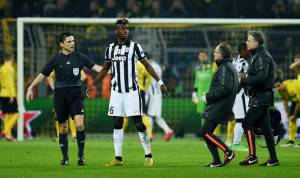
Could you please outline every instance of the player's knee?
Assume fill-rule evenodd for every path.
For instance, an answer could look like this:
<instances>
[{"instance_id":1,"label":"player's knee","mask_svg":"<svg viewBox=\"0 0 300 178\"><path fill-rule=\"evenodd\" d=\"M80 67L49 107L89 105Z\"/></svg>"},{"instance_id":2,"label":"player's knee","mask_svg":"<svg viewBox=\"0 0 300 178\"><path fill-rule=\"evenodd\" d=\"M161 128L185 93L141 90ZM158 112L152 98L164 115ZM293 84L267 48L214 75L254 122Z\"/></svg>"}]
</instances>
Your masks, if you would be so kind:
<instances>
[{"instance_id":1,"label":"player's knee","mask_svg":"<svg viewBox=\"0 0 300 178\"><path fill-rule=\"evenodd\" d=\"M78 123L76 124L75 122L75 127L77 131L83 131L84 129L84 124L82 123Z\"/></svg>"},{"instance_id":2,"label":"player's knee","mask_svg":"<svg viewBox=\"0 0 300 178\"><path fill-rule=\"evenodd\" d=\"M60 124L59 125L59 132L62 134L68 133L68 125L66 123L62 123Z\"/></svg>"},{"instance_id":3,"label":"player's knee","mask_svg":"<svg viewBox=\"0 0 300 178\"><path fill-rule=\"evenodd\" d=\"M245 131L246 130L249 128L249 124L246 122L242 122L242 127Z\"/></svg>"},{"instance_id":4,"label":"player's knee","mask_svg":"<svg viewBox=\"0 0 300 178\"><path fill-rule=\"evenodd\" d=\"M146 131L146 126L142 123L138 123L137 122L136 127L139 132L142 132Z\"/></svg>"}]
</instances>

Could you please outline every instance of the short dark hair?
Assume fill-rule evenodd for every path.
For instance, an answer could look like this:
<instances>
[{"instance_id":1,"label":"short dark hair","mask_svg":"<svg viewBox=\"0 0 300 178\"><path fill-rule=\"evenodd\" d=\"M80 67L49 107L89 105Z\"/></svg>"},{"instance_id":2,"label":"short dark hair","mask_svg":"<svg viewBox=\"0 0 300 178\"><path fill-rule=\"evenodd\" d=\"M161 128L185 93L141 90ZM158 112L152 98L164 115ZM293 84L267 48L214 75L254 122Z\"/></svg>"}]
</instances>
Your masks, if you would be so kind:
<instances>
[{"instance_id":1,"label":"short dark hair","mask_svg":"<svg viewBox=\"0 0 300 178\"><path fill-rule=\"evenodd\" d=\"M75 37L76 36L72 33L68 32L64 32L60 34L58 38L58 43L63 43L65 39L66 38L71 36Z\"/></svg>"},{"instance_id":2,"label":"short dark hair","mask_svg":"<svg viewBox=\"0 0 300 178\"><path fill-rule=\"evenodd\" d=\"M223 58L231 58L232 53L231 46L227 43L221 42L219 45L219 49Z\"/></svg>"},{"instance_id":3,"label":"short dark hair","mask_svg":"<svg viewBox=\"0 0 300 178\"><path fill-rule=\"evenodd\" d=\"M4 53L3 57L4 55L4 61L8 61L11 60L12 56L13 58L13 54L9 53Z\"/></svg>"},{"instance_id":4,"label":"short dark hair","mask_svg":"<svg viewBox=\"0 0 300 178\"><path fill-rule=\"evenodd\" d=\"M129 24L129 21L127 19L123 18L122 19L118 19L115 24L116 28L117 27L120 25L124 25Z\"/></svg>"},{"instance_id":5,"label":"short dark hair","mask_svg":"<svg viewBox=\"0 0 300 178\"><path fill-rule=\"evenodd\" d=\"M255 39L253 40L257 41L259 46L263 45L264 43L264 36L262 32L254 31L250 31L249 30L248 35L250 35Z\"/></svg>"},{"instance_id":6,"label":"short dark hair","mask_svg":"<svg viewBox=\"0 0 300 178\"><path fill-rule=\"evenodd\" d=\"M245 42L241 42L243 43L240 43L238 47L238 51L239 53L243 50L247 50L247 44Z\"/></svg>"}]
</instances>

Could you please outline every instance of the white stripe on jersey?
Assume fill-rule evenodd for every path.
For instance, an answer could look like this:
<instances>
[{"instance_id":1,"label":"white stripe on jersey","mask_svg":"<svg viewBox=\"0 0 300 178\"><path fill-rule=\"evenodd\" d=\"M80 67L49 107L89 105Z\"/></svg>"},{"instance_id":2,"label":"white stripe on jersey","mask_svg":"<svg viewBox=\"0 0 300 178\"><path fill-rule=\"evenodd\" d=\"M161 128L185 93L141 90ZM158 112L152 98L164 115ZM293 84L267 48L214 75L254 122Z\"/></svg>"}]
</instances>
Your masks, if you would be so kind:
<instances>
[{"instance_id":1,"label":"white stripe on jersey","mask_svg":"<svg viewBox=\"0 0 300 178\"><path fill-rule=\"evenodd\" d=\"M248 69L248 65L249 66L247 61L246 60L246 59L240 57L240 55L238 55L238 56L235 60L234 58L233 64L238 73L247 73Z\"/></svg>"},{"instance_id":2,"label":"white stripe on jersey","mask_svg":"<svg viewBox=\"0 0 300 178\"><path fill-rule=\"evenodd\" d=\"M136 68L136 61L138 60L142 60L146 57L145 56L143 49L140 44L137 43L137 42L129 41L130 40L126 41L122 44L112 43L106 48L105 56L105 60L108 62L112 62L112 76L111 85L113 90L118 92L121 93L127 92L134 91L138 89L138 85L136 81L136 73L137 75Z\"/></svg>"}]
</instances>

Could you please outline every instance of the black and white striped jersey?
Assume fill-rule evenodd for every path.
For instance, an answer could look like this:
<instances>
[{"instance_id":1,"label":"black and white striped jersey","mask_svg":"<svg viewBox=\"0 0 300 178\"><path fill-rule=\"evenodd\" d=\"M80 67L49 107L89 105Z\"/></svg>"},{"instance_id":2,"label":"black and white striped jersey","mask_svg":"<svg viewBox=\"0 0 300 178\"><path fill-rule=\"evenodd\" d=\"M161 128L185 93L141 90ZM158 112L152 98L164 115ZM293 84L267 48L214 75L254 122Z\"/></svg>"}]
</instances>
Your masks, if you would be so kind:
<instances>
[{"instance_id":1,"label":"black and white striped jersey","mask_svg":"<svg viewBox=\"0 0 300 178\"><path fill-rule=\"evenodd\" d=\"M143 49L139 43L131 41L132 40L126 40L123 44L119 44L116 42L109 44L107 48L106 49L105 55L105 59L107 62L111 62L111 67L112 75L111 86L113 90L118 92L121 93L125 93L133 91L138 90L138 86L136 74L136 64L137 60L142 60L146 57L144 53Z\"/></svg>"},{"instance_id":2,"label":"black and white striped jersey","mask_svg":"<svg viewBox=\"0 0 300 178\"><path fill-rule=\"evenodd\" d=\"M238 73L244 73L246 74L248 70L248 66L249 66L247 61L246 60L246 59L240 57L240 55L238 55L238 57L233 60L233 64L235 67Z\"/></svg>"}]
</instances>

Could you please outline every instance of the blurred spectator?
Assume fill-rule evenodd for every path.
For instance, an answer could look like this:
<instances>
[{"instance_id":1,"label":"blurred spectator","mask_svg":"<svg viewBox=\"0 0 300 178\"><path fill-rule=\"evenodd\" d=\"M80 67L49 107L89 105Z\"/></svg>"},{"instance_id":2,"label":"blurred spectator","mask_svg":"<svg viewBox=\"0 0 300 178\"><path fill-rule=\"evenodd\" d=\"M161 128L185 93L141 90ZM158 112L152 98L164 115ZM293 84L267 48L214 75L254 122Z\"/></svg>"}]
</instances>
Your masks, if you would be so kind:
<instances>
[{"instance_id":1,"label":"blurred spectator","mask_svg":"<svg viewBox=\"0 0 300 178\"><path fill-rule=\"evenodd\" d=\"M118 10L116 5L116 1L114 0L106 0L106 3L104 7L104 11L102 15L104 17L116 17L117 13L117 9Z\"/></svg>"},{"instance_id":2,"label":"blurred spectator","mask_svg":"<svg viewBox=\"0 0 300 178\"><path fill-rule=\"evenodd\" d=\"M57 0L56 5L56 9L55 16L58 17L67 17L68 15L68 10L67 8L68 4L68 0Z\"/></svg>"},{"instance_id":3,"label":"blurred spectator","mask_svg":"<svg viewBox=\"0 0 300 178\"><path fill-rule=\"evenodd\" d=\"M269 17L274 18L285 18L286 16L286 12L285 5L282 0L278 0L280 1L277 1L274 3L273 4L271 7L271 16Z\"/></svg>"},{"instance_id":4,"label":"blurred spectator","mask_svg":"<svg viewBox=\"0 0 300 178\"><path fill-rule=\"evenodd\" d=\"M93 0L93 1L90 2L89 7L89 15L87 16L95 18L97 17L100 17L100 9L98 1Z\"/></svg>"},{"instance_id":5,"label":"blurred spectator","mask_svg":"<svg viewBox=\"0 0 300 178\"><path fill-rule=\"evenodd\" d=\"M182 0L173 0L173 2L172 2L170 7L168 11L167 17L174 18L184 18L188 17L187 14L187 12L185 8L184 4Z\"/></svg>"},{"instance_id":6,"label":"blurred spectator","mask_svg":"<svg viewBox=\"0 0 300 178\"><path fill-rule=\"evenodd\" d=\"M53 2L49 2L45 4L43 8L43 16L46 17L54 17L55 15L56 10L56 6L57 5L53 4Z\"/></svg>"},{"instance_id":7,"label":"blurred spectator","mask_svg":"<svg viewBox=\"0 0 300 178\"><path fill-rule=\"evenodd\" d=\"M294 2L292 4L292 10L291 8L292 12L290 16L292 18L300 18L300 0L294 0Z\"/></svg>"}]
</instances>

